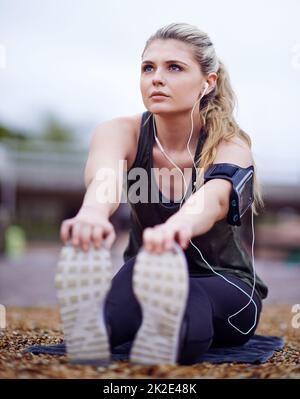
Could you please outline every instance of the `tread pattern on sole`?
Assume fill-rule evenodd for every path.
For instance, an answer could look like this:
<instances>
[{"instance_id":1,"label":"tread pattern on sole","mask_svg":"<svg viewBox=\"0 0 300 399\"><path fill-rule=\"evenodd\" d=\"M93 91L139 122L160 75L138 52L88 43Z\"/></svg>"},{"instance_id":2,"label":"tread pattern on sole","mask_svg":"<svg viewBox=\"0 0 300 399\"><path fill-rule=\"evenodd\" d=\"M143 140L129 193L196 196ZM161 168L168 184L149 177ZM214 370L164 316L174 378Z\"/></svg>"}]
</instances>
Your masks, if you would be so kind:
<instances>
[{"instance_id":1,"label":"tread pattern on sole","mask_svg":"<svg viewBox=\"0 0 300 399\"><path fill-rule=\"evenodd\" d=\"M59 257L55 279L57 294L64 331L68 357L71 362L101 362L110 360L110 348L108 336L104 319L104 302L111 285L113 273L110 251L104 247L97 249L91 247L87 253L75 248L71 245L65 245L62 249Z\"/></svg>"},{"instance_id":2,"label":"tread pattern on sole","mask_svg":"<svg viewBox=\"0 0 300 399\"><path fill-rule=\"evenodd\" d=\"M166 252L160 255L148 252L142 248L138 254L135 262L133 276L133 286L134 292L141 305L143 316L142 323L136 335L130 354L130 359L133 363L142 364L176 364L177 362L180 328L186 306L189 289L189 280L188 267L185 256L180 246L176 242L175 250Z\"/></svg>"}]
</instances>

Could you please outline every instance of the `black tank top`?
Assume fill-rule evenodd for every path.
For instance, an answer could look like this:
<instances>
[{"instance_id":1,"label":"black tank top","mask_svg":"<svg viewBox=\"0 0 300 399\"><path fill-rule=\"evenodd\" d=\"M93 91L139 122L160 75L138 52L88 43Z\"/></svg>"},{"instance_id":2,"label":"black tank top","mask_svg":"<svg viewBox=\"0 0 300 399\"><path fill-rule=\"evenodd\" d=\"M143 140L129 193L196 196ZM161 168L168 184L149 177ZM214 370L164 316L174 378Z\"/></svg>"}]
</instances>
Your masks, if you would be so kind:
<instances>
[{"instance_id":1,"label":"black tank top","mask_svg":"<svg viewBox=\"0 0 300 399\"><path fill-rule=\"evenodd\" d=\"M180 201L176 202L167 199L158 188L152 169L153 165L153 146L155 142L153 126L153 115L147 110L142 116L136 157L132 166L125 174L126 182L126 192L127 200L130 206L130 222L129 241L123 255L124 263L136 255L143 243L142 234L145 228L164 223L168 218L180 209ZM192 238L193 243L198 247L204 258L213 269L220 274L238 276L252 287L253 281L252 259L243 246L237 226L229 225L225 218L217 222L207 233ZM215 275L201 257L199 253L190 243L184 252L188 263L190 276L202 276ZM200 130L194 161L199 157L207 137L207 133L204 127ZM255 289L261 299L267 298L268 289L264 282L256 275L256 282ZM140 194L139 190L135 190L140 179L142 188L147 196L146 200L142 196L142 201L136 201L133 193ZM196 171L193 167L192 178L188 190L189 194L196 179ZM139 169L143 174L136 173Z\"/></svg>"}]
</instances>

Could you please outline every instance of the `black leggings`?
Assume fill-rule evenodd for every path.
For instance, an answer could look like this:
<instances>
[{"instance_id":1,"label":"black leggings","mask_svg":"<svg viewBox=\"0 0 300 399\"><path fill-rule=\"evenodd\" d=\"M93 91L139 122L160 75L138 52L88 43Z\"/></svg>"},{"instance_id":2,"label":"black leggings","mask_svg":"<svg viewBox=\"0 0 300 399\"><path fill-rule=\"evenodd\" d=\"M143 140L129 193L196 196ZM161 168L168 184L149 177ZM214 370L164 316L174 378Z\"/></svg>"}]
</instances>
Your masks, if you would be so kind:
<instances>
[{"instance_id":1,"label":"black leggings","mask_svg":"<svg viewBox=\"0 0 300 399\"><path fill-rule=\"evenodd\" d=\"M247 335L242 334L228 323L228 317L239 310L249 302L249 297L219 276L189 277L189 292L187 304L181 328L178 364L190 364L197 363L199 357L211 347L239 346L244 344L253 336L259 320L262 307L262 301L254 291L253 299L257 306L257 318L255 326ZM141 307L133 291L132 282L133 269L136 258L135 256L127 261L113 278L111 289L107 295L104 314L106 324L110 331L110 346L114 347L129 341L133 341L142 321L142 312ZM253 326L255 315L255 308L252 301L244 310L229 320L243 332L247 331ZM227 279L240 287L251 296L251 287L238 277L222 273Z\"/></svg>"}]
</instances>

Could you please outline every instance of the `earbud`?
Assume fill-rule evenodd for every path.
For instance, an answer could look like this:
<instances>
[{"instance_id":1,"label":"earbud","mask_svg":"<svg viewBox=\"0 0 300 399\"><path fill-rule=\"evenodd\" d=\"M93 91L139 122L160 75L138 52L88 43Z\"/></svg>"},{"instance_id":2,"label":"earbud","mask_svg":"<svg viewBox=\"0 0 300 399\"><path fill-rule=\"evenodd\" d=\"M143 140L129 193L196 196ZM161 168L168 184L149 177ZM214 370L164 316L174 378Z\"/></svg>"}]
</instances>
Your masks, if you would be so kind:
<instances>
[{"instance_id":1,"label":"earbud","mask_svg":"<svg viewBox=\"0 0 300 399\"><path fill-rule=\"evenodd\" d=\"M209 83L206 81L204 84L204 88L202 92L203 93L200 93L199 97L200 101L204 95L205 95L207 90L209 86Z\"/></svg>"}]
</instances>

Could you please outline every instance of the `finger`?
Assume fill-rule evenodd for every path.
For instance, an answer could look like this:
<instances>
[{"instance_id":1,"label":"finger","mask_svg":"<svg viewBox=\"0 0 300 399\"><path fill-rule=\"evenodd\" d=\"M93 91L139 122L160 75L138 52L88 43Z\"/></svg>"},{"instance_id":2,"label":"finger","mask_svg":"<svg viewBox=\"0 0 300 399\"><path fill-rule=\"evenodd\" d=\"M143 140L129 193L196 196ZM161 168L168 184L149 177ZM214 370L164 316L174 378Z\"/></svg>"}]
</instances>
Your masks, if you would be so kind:
<instances>
[{"instance_id":1,"label":"finger","mask_svg":"<svg viewBox=\"0 0 300 399\"><path fill-rule=\"evenodd\" d=\"M85 251L88 251L90 246L91 237L92 227L89 225L82 225L79 235L80 244L81 248Z\"/></svg>"},{"instance_id":2,"label":"finger","mask_svg":"<svg viewBox=\"0 0 300 399\"><path fill-rule=\"evenodd\" d=\"M153 245L152 239L153 235L153 229L151 228L146 228L143 233L143 244L146 250L148 251L152 251Z\"/></svg>"},{"instance_id":3,"label":"finger","mask_svg":"<svg viewBox=\"0 0 300 399\"><path fill-rule=\"evenodd\" d=\"M173 229L169 229L165 231L164 238L164 250L167 251L171 250L172 249L174 245L175 235L176 231Z\"/></svg>"},{"instance_id":4,"label":"finger","mask_svg":"<svg viewBox=\"0 0 300 399\"><path fill-rule=\"evenodd\" d=\"M111 247L114 242L116 238L116 234L114 229L112 225L107 231L105 235L105 246L109 249L111 249Z\"/></svg>"},{"instance_id":5,"label":"finger","mask_svg":"<svg viewBox=\"0 0 300 399\"><path fill-rule=\"evenodd\" d=\"M112 223L103 221L100 225L94 227L93 232L93 241L95 245L96 248L100 248L103 244L107 249L111 249L111 247L116 238L116 234L113 226Z\"/></svg>"},{"instance_id":6,"label":"finger","mask_svg":"<svg viewBox=\"0 0 300 399\"><path fill-rule=\"evenodd\" d=\"M103 238L105 241L104 245L108 248L109 248L109 250L112 245L116 236L115 234L114 227L108 220L107 222L103 222L101 223L103 228Z\"/></svg>"},{"instance_id":7,"label":"finger","mask_svg":"<svg viewBox=\"0 0 300 399\"><path fill-rule=\"evenodd\" d=\"M183 228L178 231L179 240L179 244L183 247L182 248L186 249L189 243L190 237L191 239L190 229L188 228Z\"/></svg>"},{"instance_id":8,"label":"finger","mask_svg":"<svg viewBox=\"0 0 300 399\"><path fill-rule=\"evenodd\" d=\"M72 233L72 245L76 247L77 248L80 244L80 235L81 223L79 222L77 222L73 224Z\"/></svg>"},{"instance_id":9,"label":"finger","mask_svg":"<svg viewBox=\"0 0 300 399\"><path fill-rule=\"evenodd\" d=\"M101 246L103 239L103 227L99 225L97 226L95 226L92 230L92 240L95 247L95 248L99 249Z\"/></svg>"},{"instance_id":10,"label":"finger","mask_svg":"<svg viewBox=\"0 0 300 399\"><path fill-rule=\"evenodd\" d=\"M162 228L160 227L156 227L158 228L154 228L153 235L153 242L154 252L160 254L163 252L164 248L164 232Z\"/></svg>"},{"instance_id":11,"label":"finger","mask_svg":"<svg viewBox=\"0 0 300 399\"><path fill-rule=\"evenodd\" d=\"M160 226L155 226L152 231L152 249L155 253L160 254L164 252L165 250L165 237L167 233L168 229L163 226L164 225L158 225Z\"/></svg>"},{"instance_id":12,"label":"finger","mask_svg":"<svg viewBox=\"0 0 300 399\"><path fill-rule=\"evenodd\" d=\"M65 243L69 240L70 231L72 224L72 219L67 219L62 222L60 230L60 236L61 240Z\"/></svg>"}]
</instances>

